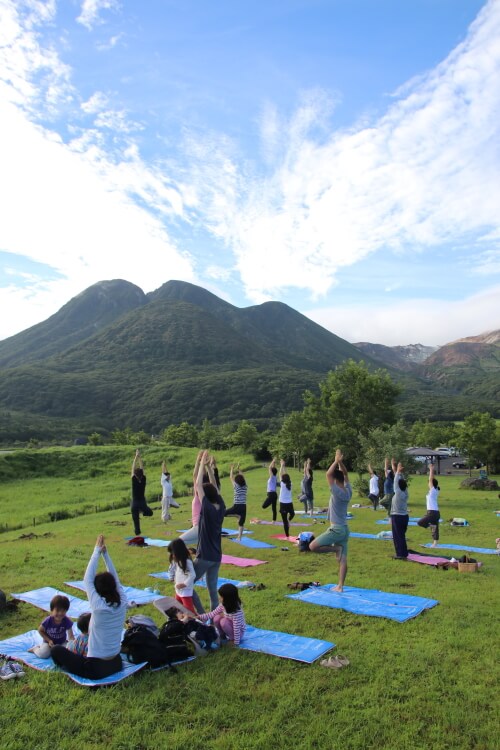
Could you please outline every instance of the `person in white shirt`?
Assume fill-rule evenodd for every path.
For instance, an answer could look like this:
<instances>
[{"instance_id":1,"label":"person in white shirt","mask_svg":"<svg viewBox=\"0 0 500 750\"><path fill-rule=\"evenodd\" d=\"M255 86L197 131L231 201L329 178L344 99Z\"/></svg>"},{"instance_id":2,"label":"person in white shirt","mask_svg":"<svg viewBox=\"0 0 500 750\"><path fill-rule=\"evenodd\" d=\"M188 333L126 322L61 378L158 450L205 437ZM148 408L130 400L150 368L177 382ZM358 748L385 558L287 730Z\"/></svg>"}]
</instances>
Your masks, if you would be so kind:
<instances>
[{"instance_id":1,"label":"person in white shirt","mask_svg":"<svg viewBox=\"0 0 500 750\"><path fill-rule=\"evenodd\" d=\"M189 552L184 541L179 538L171 542L168 548L170 558L170 562L173 568L173 572L175 589L175 598L185 607L195 614L197 613L192 599L195 577L195 569Z\"/></svg>"},{"instance_id":2,"label":"person in white shirt","mask_svg":"<svg viewBox=\"0 0 500 750\"><path fill-rule=\"evenodd\" d=\"M280 484L279 507L280 514L282 518L285 535L288 539L289 535L289 523L294 517L295 513L293 504L292 487L290 476L285 470L286 468L285 461L281 458L280 465Z\"/></svg>"},{"instance_id":3,"label":"person in white shirt","mask_svg":"<svg viewBox=\"0 0 500 750\"><path fill-rule=\"evenodd\" d=\"M426 496L426 506L427 512L425 516L418 520L418 525L424 528L430 527L433 541L432 546L435 547L439 539L439 529L440 513L438 504L438 500L440 489L438 482L434 475L434 464L431 464L429 471L429 480L428 484L429 490Z\"/></svg>"},{"instance_id":4,"label":"person in white shirt","mask_svg":"<svg viewBox=\"0 0 500 750\"><path fill-rule=\"evenodd\" d=\"M51 656L55 664L76 675L93 680L104 678L122 670L123 666L120 650L127 606L126 596L106 547L104 537L101 533L97 538L96 545L88 564L84 578L85 588L89 602L91 613L87 657L74 653L62 646L54 646L51 651ZM102 555L108 572L97 573L98 562Z\"/></svg>"},{"instance_id":5,"label":"person in white shirt","mask_svg":"<svg viewBox=\"0 0 500 750\"><path fill-rule=\"evenodd\" d=\"M379 498L379 479L377 474L372 468L371 464L368 464L368 470L370 474L369 487L369 498L373 505L373 510L376 511L378 506Z\"/></svg>"},{"instance_id":6,"label":"person in white shirt","mask_svg":"<svg viewBox=\"0 0 500 750\"><path fill-rule=\"evenodd\" d=\"M273 458L268 468L269 476L267 482L267 496L262 506L263 510L271 506L272 510L272 519L274 523L277 519L277 486L278 482L277 477L276 459Z\"/></svg>"},{"instance_id":7,"label":"person in white shirt","mask_svg":"<svg viewBox=\"0 0 500 750\"><path fill-rule=\"evenodd\" d=\"M170 508L172 504L173 496L173 487L171 481L171 477L170 473L167 469L166 462L162 461L162 473L160 479L162 489L161 512L162 521L165 523L171 518L170 513Z\"/></svg>"}]
</instances>

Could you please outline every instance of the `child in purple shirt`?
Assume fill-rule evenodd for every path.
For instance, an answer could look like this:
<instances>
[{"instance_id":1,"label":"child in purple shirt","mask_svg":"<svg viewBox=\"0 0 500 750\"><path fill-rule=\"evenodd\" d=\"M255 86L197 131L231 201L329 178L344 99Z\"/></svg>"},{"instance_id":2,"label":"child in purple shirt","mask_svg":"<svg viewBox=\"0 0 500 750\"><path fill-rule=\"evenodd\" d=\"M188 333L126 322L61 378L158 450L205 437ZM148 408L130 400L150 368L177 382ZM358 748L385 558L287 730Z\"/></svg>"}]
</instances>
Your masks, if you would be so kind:
<instances>
[{"instance_id":1,"label":"child in purple shirt","mask_svg":"<svg viewBox=\"0 0 500 750\"><path fill-rule=\"evenodd\" d=\"M73 624L66 614L69 609L70 605L69 599L65 596L61 595L55 595L50 602L50 615L44 619L38 629L38 631L42 637L43 643L30 649L34 654L40 658L49 658L51 649L54 645L64 645L68 640L72 641L74 637L72 628Z\"/></svg>"}]
</instances>

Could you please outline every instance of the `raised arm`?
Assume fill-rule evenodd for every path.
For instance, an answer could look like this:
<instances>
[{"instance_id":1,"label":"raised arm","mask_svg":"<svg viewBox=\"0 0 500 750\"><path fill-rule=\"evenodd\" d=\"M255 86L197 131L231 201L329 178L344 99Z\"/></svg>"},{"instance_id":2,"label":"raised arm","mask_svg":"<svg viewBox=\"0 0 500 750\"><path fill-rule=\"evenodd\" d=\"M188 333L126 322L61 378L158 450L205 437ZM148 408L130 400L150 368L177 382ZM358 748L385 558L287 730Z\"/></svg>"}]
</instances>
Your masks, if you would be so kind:
<instances>
[{"instance_id":1,"label":"raised arm","mask_svg":"<svg viewBox=\"0 0 500 750\"><path fill-rule=\"evenodd\" d=\"M281 459L280 462L280 481L284 473L286 473L286 467L284 459Z\"/></svg>"},{"instance_id":2,"label":"raised arm","mask_svg":"<svg viewBox=\"0 0 500 750\"><path fill-rule=\"evenodd\" d=\"M217 487L218 487L215 474L215 461L213 456L209 456L207 463L207 471L209 478L210 483Z\"/></svg>"},{"instance_id":3,"label":"raised arm","mask_svg":"<svg viewBox=\"0 0 500 750\"><path fill-rule=\"evenodd\" d=\"M386 455L384 462L384 471L386 477L389 471L389 460L387 456Z\"/></svg>"},{"instance_id":4,"label":"raised arm","mask_svg":"<svg viewBox=\"0 0 500 750\"><path fill-rule=\"evenodd\" d=\"M372 469L371 463L368 463L368 470L370 474L370 477L374 476L373 467Z\"/></svg>"},{"instance_id":5,"label":"raised arm","mask_svg":"<svg viewBox=\"0 0 500 750\"><path fill-rule=\"evenodd\" d=\"M434 463L431 463L429 467L429 481L428 483L429 489L433 489L433 483L435 470Z\"/></svg>"},{"instance_id":6,"label":"raised arm","mask_svg":"<svg viewBox=\"0 0 500 750\"><path fill-rule=\"evenodd\" d=\"M167 461L163 460L161 470L163 474L167 473L167 467L166 462Z\"/></svg>"},{"instance_id":7,"label":"raised arm","mask_svg":"<svg viewBox=\"0 0 500 750\"><path fill-rule=\"evenodd\" d=\"M235 482L234 481L234 464L231 464L230 469L230 480L234 487Z\"/></svg>"},{"instance_id":8,"label":"raised arm","mask_svg":"<svg viewBox=\"0 0 500 750\"><path fill-rule=\"evenodd\" d=\"M343 457L341 454L341 457L339 461L339 468L342 472L344 475L344 483L346 484L349 480L348 473L346 468L343 462Z\"/></svg>"},{"instance_id":9,"label":"raised arm","mask_svg":"<svg viewBox=\"0 0 500 750\"><path fill-rule=\"evenodd\" d=\"M143 463L139 449L137 449L133 460L131 472L131 476L133 477L136 468L143 468Z\"/></svg>"},{"instance_id":10,"label":"raised arm","mask_svg":"<svg viewBox=\"0 0 500 750\"><path fill-rule=\"evenodd\" d=\"M204 495L203 484L203 477L206 464L208 460L208 451L206 450L202 452L199 463L195 486L198 496L201 501Z\"/></svg>"},{"instance_id":11,"label":"raised arm","mask_svg":"<svg viewBox=\"0 0 500 750\"><path fill-rule=\"evenodd\" d=\"M397 472L397 468L396 461L394 457L392 457L391 461L391 465L393 473L396 474Z\"/></svg>"},{"instance_id":12,"label":"raised arm","mask_svg":"<svg viewBox=\"0 0 500 750\"><path fill-rule=\"evenodd\" d=\"M326 473L326 478L329 486L332 486L334 482L334 471L338 468L339 464L343 457L341 451L337 449L334 460L328 469Z\"/></svg>"},{"instance_id":13,"label":"raised arm","mask_svg":"<svg viewBox=\"0 0 500 750\"><path fill-rule=\"evenodd\" d=\"M273 458L269 465L268 470L269 476L272 476L272 469L275 468L276 460L277 459Z\"/></svg>"}]
</instances>

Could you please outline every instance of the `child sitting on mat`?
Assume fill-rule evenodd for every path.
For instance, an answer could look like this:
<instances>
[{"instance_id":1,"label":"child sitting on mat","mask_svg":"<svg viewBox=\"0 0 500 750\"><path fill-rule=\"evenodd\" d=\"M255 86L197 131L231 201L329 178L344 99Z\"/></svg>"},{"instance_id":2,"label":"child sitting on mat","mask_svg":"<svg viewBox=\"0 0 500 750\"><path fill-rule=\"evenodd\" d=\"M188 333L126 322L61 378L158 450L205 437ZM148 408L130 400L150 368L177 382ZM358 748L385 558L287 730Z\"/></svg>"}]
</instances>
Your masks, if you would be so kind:
<instances>
[{"instance_id":1,"label":"child sitting on mat","mask_svg":"<svg viewBox=\"0 0 500 750\"><path fill-rule=\"evenodd\" d=\"M175 539L170 544L168 548L170 555L170 562L173 566L175 590L175 598L185 607L195 614L197 613L192 599L195 577L195 572L189 551L185 543L182 539Z\"/></svg>"},{"instance_id":2,"label":"child sitting on mat","mask_svg":"<svg viewBox=\"0 0 500 750\"><path fill-rule=\"evenodd\" d=\"M55 595L50 602L50 615L44 619L38 629L38 631L42 637L43 643L37 646L31 647L30 651L40 658L46 659L50 657L52 646L59 645L65 646L68 640L73 642L74 636L72 628L73 624L71 620L67 617L67 613L70 607L70 603L68 597L61 595Z\"/></svg>"},{"instance_id":3,"label":"child sitting on mat","mask_svg":"<svg viewBox=\"0 0 500 750\"><path fill-rule=\"evenodd\" d=\"M85 657L87 656L88 647L89 631L91 612L81 614L77 621L77 626L80 632L74 639L67 644L67 649L75 653Z\"/></svg>"},{"instance_id":4,"label":"child sitting on mat","mask_svg":"<svg viewBox=\"0 0 500 750\"><path fill-rule=\"evenodd\" d=\"M227 583L221 586L218 590L220 604L215 609L208 613L199 615L195 618L203 622L211 620L221 636L226 638L235 645L239 645L243 637L246 626L245 619L238 590L233 584ZM192 615L186 615L185 618L192 618Z\"/></svg>"}]
</instances>

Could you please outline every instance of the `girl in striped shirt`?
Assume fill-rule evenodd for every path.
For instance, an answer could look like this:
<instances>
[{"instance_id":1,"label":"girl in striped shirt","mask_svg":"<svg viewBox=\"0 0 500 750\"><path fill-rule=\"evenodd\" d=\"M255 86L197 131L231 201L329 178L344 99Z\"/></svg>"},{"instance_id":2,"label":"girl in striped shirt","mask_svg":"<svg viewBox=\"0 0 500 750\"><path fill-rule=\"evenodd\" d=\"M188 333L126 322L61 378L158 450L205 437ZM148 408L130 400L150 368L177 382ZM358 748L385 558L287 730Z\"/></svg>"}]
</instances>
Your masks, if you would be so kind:
<instances>
[{"instance_id":1,"label":"girl in striped shirt","mask_svg":"<svg viewBox=\"0 0 500 750\"><path fill-rule=\"evenodd\" d=\"M238 646L244 634L246 624L245 619L238 590L234 584L226 583L221 586L218 590L220 604L211 612L199 615L195 618L201 621L213 620L213 624L222 636L226 636L228 640Z\"/></svg>"},{"instance_id":2,"label":"girl in striped shirt","mask_svg":"<svg viewBox=\"0 0 500 750\"><path fill-rule=\"evenodd\" d=\"M231 465L230 474L230 479L233 485L234 491L234 495L233 506L225 511L225 516L237 516L239 528L238 540L241 540L244 528L246 517L246 506L247 492L248 488L245 479L238 466L236 476L234 473L234 465Z\"/></svg>"}]
</instances>

